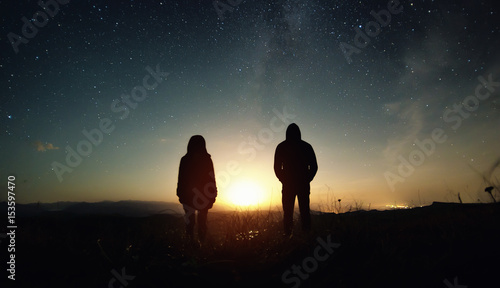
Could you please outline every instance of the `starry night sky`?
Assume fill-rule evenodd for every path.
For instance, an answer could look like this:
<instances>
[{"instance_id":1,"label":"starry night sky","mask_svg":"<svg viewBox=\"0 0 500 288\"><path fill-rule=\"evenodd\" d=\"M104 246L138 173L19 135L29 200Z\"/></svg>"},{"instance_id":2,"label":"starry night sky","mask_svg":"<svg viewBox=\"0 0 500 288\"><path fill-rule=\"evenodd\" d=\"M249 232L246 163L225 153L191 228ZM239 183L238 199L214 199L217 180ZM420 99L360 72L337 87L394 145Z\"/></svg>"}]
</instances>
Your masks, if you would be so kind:
<instances>
[{"instance_id":1,"label":"starry night sky","mask_svg":"<svg viewBox=\"0 0 500 288\"><path fill-rule=\"evenodd\" d=\"M494 163L500 158L500 87L494 83L500 80L500 15L495 1L400 1L402 12L393 15L374 37L365 36L370 42L356 47L355 35L376 19L369 13L388 9L388 1L230 1L235 7L223 0L217 8L230 10L217 12L212 1L73 1L48 8L48 21L37 13L40 27L22 42L24 21L43 9L34 1L5 1L1 3L0 108L0 154L2 179L16 175L18 203L67 201L138 200L176 201L175 192L179 162L192 135L203 134L215 166L221 202L227 201L230 185L243 181L253 181L265 189L271 200L279 204L280 184L272 171L275 146L285 138L285 125L295 121L301 128L303 139L313 145L320 170L311 185L313 208L333 195L346 201L359 201L374 208L388 204L428 204L433 201L456 201L458 192L464 202L489 201L484 189L489 184L484 178L497 184L500 174ZM85 154L78 165L69 166L66 157L87 139L81 131L95 131L101 126L106 128L98 145L80 147ZM436 130L441 132L440 143L429 144ZM349 62L341 46L354 48ZM406 159L418 164L410 168L401 163ZM475 97L478 84L481 95L490 93L489 97ZM156 87L145 91L143 81L148 74L146 84ZM429 145L420 149L415 140Z\"/></svg>"}]
</instances>

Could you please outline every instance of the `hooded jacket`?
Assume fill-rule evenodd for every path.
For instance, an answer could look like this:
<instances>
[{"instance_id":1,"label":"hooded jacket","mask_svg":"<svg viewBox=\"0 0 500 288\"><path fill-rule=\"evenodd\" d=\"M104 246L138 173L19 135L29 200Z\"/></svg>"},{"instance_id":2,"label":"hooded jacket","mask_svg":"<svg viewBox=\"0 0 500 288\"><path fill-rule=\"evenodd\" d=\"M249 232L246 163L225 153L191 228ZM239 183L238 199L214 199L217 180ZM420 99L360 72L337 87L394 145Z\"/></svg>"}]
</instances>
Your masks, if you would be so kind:
<instances>
[{"instance_id":1,"label":"hooded jacket","mask_svg":"<svg viewBox=\"0 0 500 288\"><path fill-rule=\"evenodd\" d=\"M213 206L217 193L213 163L211 159L211 155L207 153L205 139L199 135L195 135L190 138L187 149L187 153L181 158L179 169L177 188L177 193L180 203L190 206L198 210L209 209Z\"/></svg>"},{"instance_id":2,"label":"hooded jacket","mask_svg":"<svg viewBox=\"0 0 500 288\"><path fill-rule=\"evenodd\" d=\"M299 128L294 122L288 126L286 133L286 140L280 143L277 147L275 153L274 166L274 170L277 177L284 186L307 185L314 179L318 168L315 154L311 145L301 139L301 133Z\"/></svg>"}]
</instances>

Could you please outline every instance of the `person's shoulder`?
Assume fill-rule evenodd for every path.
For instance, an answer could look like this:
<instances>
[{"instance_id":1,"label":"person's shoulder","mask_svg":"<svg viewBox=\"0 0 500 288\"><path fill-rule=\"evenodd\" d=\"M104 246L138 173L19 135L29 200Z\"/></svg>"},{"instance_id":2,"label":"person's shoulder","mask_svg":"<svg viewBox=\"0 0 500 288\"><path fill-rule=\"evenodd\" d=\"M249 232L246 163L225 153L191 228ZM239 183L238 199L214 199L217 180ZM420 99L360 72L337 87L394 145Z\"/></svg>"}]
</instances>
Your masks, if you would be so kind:
<instances>
[{"instance_id":1,"label":"person's shoulder","mask_svg":"<svg viewBox=\"0 0 500 288\"><path fill-rule=\"evenodd\" d=\"M311 146L309 143L303 140L301 140L302 144L305 145Z\"/></svg>"},{"instance_id":2,"label":"person's shoulder","mask_svg":"<svg viewBox=\"0 0 500 288\"><path fill-rule=\"evenodd\" d=\"M212 159L210 154L206 153L208 154L204 154L200 159L202 160L200 161L204 161L208 163L212 163Z\"/></svg>"},{"instance_id":3,"label":"person's shoulder","mask_svg":"<svg viewBox=\"0 0 500 288\"><path fill-rule=\"evenodd\" d=\"M307 147L311 149L313 149L311 144L303 140L300 141L302 141L302 145L305 147Z\"/></svg>"},{"instance_id":4,"label":"person's shoulder","mask_svg":"<svg viewBox=\"0 0 500 288\"><path fill-rule=\"evenodd\" d=\"M282 148L283 147L287 145L287 141L285 140L283 141L278 144L276 149Z\"/></svg>"}]
</instances>

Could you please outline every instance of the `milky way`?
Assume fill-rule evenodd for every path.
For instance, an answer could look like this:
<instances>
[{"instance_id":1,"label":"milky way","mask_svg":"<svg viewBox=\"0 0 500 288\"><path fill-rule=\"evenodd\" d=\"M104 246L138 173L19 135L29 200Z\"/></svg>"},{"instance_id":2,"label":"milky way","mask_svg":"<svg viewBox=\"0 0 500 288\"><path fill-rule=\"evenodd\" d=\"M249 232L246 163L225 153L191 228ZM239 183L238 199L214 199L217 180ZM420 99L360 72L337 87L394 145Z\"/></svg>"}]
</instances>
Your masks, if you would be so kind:
<instances>
[{"instance_id":1,"label":"milky way","mask_svg":"<svg viewBox=\"0 0 500 288\"><path fill-rule=\"evenodd\" d=\"M222 199L227 187L243 179L257 181L277 197L280 186L272 171L274 148L283 139L285 126L294 121L301 127L303 138L313 146L318 157L319 171L312 185L312 201L320 204L327 195L381 205L393 202L423 204L432 201L455 201L459 192L465 202L489 201L483 187L498 183L499 171L494 164L499 159L500 121L499 87L500 75L500 18L494 1L356 1L169 1L49 1L10 1L2 4L0 105L1 173L4 180L13 173L20 180L17 189L20 202L89 201L129 199L174 201L178 165L191 135L200 134L207 139L207 147L213 158Z\"/></svg>"}]
</instances>

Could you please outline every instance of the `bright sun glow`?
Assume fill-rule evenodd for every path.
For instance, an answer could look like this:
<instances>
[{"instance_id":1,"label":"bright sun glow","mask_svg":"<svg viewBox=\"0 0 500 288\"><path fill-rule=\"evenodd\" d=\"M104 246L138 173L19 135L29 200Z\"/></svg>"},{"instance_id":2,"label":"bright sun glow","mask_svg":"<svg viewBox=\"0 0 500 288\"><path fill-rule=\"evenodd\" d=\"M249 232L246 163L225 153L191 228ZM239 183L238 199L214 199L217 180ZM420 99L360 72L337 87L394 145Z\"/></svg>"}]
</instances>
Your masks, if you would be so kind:
<instances>
[{"instance_id":1,"label":"bright sun glow","mask_svg":"<svg viewBox=\"0 0 500 288\"><path fill-rule=\"evenodd\" d=\"M234 205L247 207L252 206L256 206L260 204L264 204L267 199L263 188L255 182L246 180L248 181L240 181L230 186L228 191L229 193L229 201Z\"/></svg>"}]
</instances>

